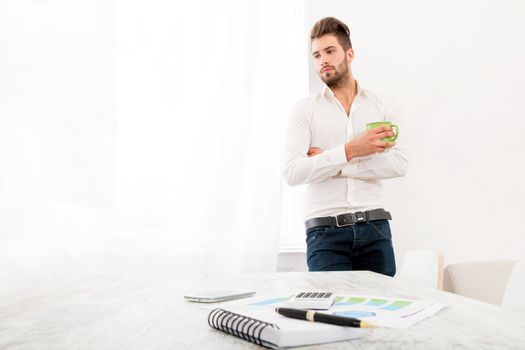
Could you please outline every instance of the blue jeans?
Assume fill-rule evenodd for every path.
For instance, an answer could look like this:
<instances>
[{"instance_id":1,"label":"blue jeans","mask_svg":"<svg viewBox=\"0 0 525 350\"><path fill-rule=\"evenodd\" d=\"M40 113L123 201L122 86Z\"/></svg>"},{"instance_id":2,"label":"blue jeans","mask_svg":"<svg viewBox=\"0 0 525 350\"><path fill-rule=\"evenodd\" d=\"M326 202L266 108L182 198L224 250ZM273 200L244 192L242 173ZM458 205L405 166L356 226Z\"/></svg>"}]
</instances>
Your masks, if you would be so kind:
<instances>
[{"instance_id":1,"label":"blue jeans","mask_svg":"<svg viewBox=\"0 0 525 350\"><path fill-rule=\"evenodd\" d=\"M319 226L308 229L306 237L307 251L307 260L309 271L333 271L356 270L368 270L394 277L396 271L395 260L392 242L392 238L389 224L387 220L376 220L368 223L361 223L350 226L341 227Z\"/></svg>"}]
</instances>

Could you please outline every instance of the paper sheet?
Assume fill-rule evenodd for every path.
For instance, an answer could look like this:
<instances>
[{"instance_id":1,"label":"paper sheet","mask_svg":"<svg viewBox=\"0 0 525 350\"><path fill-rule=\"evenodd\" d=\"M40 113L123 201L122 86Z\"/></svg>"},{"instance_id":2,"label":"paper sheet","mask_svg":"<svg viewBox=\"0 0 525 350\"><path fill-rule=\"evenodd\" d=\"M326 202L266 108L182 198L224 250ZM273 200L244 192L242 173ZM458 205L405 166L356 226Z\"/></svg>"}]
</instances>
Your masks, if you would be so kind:
<instances>
[{"instance_id":1,"label":"paper sheet","mask_svg":"<svg viewBox=\"0 0 525 350\"><path fill-rule=\"evenodd\" d=\"M402 328L407 328L414 324L434 315L446 305L432 302L402 298L390 298L378 296L354 295L338 295L334 304L330 309L322 312L343 316L361 319L381 327ZM253 298L249 301L245 301L244 305L255 309L262 308L274 308L288 301L294 294L278 296Z\"/></svg>"}]
</instances>

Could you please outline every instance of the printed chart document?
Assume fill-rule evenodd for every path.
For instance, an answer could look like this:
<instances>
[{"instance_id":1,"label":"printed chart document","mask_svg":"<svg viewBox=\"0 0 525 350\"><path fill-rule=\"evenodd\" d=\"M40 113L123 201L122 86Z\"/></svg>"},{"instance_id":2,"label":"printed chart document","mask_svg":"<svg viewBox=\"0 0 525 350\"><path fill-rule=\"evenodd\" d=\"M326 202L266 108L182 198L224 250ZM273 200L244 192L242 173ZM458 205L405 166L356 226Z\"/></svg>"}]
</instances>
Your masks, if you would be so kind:
<instances>
[{"instance_id":1,"label":"printed chart document","mask_svg":"<svg viewBox=\"0 0 525 350\"><path fill-rule=\"evenodd\" d=\"M376 296L361 296L356 295L352 296L339 296L334 305L330 310L331 314L361 319L381 327L402 328L406 328L433 315L446 306L445 304L428 302L419 300L388 298Z\"/></svg>"},{"instance_id":2,"label":"printed chart document","mask_svg":"<svg viewBox=\"0 0 525 350\"><path fill-rule=\"evenodd\" d=\"M407 328L414 324L434 315L446 305L427 301L402 298L390 298L377 296L338 294L334 304L329 310L321 311L326 313L360 319L374 324L379 327L402 328ZM247 302L246 306L253 309L264 308L273 308L278 307L293 297L293 294L281 296L254 298Z\"/></svg>"}]
</instances>

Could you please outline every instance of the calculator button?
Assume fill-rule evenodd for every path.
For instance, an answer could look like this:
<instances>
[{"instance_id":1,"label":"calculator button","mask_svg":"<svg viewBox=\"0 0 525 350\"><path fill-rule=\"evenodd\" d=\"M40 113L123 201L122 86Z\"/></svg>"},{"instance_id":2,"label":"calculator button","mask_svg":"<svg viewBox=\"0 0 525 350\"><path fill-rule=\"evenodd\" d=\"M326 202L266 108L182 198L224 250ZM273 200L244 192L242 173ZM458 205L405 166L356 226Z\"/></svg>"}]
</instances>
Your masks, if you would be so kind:
<instances>
[{"instance_id":1,"label":"calculator button","mask_svg":"<svg viewBox=\"0 0 525 350\"><path fill-rule=\"evenodd\" d=\"M328 310L332 306L335 301L336 297L334 293L330 292L316 291L318 292L300 292L294 296L291 300L287 301L284 305L288 307L299 309L305 309Z\"/></svg>"}]
</instances>

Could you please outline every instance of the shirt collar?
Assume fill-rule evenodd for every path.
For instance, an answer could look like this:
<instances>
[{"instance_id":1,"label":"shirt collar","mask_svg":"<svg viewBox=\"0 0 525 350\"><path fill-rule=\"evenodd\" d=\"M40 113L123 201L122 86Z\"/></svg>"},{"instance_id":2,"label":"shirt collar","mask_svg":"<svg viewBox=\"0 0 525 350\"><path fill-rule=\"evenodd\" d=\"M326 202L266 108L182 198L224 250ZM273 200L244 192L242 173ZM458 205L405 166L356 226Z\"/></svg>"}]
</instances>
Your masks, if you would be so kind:
<instances>
[{"instance_id":1,"label":"shirt collar","mask_svg":"<svg viewBox=\"0 0 525 350\"><path fill-rule=\"evenodd\" d=\"M322 96L325 97L330 96L334 96L334 94L332 90L325 84L323 84ZM356 96L360 95L361 93L365 93L366 95L366 91L359 82L360 81L355 80L357 85L357 92Z\"/></svg>"}]
</instances>

